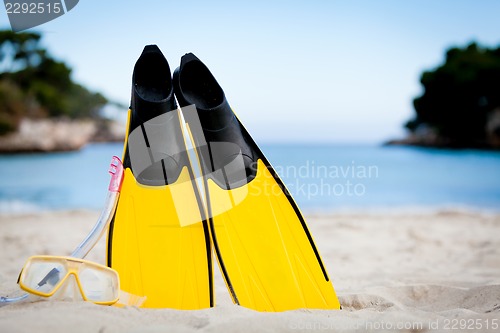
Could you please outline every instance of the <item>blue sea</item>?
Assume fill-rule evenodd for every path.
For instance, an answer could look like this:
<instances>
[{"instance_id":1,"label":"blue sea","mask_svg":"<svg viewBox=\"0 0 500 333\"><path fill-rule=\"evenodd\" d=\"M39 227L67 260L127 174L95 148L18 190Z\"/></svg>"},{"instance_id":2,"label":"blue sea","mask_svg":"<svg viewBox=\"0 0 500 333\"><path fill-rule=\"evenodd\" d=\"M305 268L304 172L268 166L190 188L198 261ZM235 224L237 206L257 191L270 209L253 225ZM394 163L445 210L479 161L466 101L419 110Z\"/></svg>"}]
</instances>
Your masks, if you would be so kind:
<instances>
[{"instance_id":1,"label":"blue sea","mask_svg":"<svg viewBox=\"0 0 500 333\"><path fill-rule=\"evenodd\" d=\"M500 152L469 150L445 150L408 147L385 147L374 145L298 145L268 144L261 147L295 198L303 211L334 211L347 209L442 208L468 208L500 212ZM122 143L89 144L82 151L61 153L10 155L0 155L0 213L12 213L69 209L102 209L110 177L107 172L112 155L122 156Z\"/></svg>"}]
</instances>

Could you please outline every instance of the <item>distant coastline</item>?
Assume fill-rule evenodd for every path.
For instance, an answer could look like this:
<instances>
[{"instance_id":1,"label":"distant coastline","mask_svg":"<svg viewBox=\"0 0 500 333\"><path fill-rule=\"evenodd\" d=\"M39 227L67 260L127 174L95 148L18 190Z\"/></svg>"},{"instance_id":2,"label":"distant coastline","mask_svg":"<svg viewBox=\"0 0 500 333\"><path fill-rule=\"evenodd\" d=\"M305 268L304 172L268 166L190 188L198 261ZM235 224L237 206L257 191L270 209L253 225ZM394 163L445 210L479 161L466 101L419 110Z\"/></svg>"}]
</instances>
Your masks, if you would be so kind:
<instances>
[{"instance_id":1,"label":"distant coastline","mask_svg":"<svg viewBox=\"0 0 500 333\"><path fill-rule=\"evenodd\" d=\"M493 150L500 150L500 107L491 112L484 125L484 136L481 138L473 138L465 135L462 137L451 137L440 134L437 129L424 123L417 126L411 130L406 138L389 140L384 145L398 145L417 146L435 148L466 149L465 148Z\"/></svg>"},{"instance_id":2,"label":"distant coastline","mask_svg":"<svg viewBox=\"0 0 500 333\"><path fill-rule=\"evenodd\" d=\"M424 133L414 132L409 134L407 137L399 139L392 139L383 143L384 146L413 146L429 148L448 149L470 149L493 150L500 150L500 136L497 134L489 136L486 140L478 141L463 141L441 136L431 131L427 131Z\"/></svg>"},{"instance_id":3,"label":"distant coastline","mask_svg":"<svg viewBox=\"0 0 500 333\"><path fill-rule=\"evenodd\" d=\"M25 118L20 123L18 130L0 137L0 154L71 151L78 150L91 142L108 142L123 141L125 132L125 125L114 121L106 120L73 120L65 118L47 119L33 119Z\"/></svg>"}]
</instances>

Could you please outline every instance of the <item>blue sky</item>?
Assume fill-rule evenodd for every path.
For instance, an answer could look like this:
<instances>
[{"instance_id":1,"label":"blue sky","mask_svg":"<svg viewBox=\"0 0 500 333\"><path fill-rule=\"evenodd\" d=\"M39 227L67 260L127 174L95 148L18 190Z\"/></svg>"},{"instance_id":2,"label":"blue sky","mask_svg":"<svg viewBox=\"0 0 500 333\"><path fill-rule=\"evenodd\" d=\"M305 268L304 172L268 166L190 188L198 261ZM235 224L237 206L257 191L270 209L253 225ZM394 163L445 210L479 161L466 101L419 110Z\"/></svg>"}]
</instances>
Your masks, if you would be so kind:
<instances>
[{"instance_id":1,"label":"blue sky","mask_svg":"<svg viewBox=\"0 0 500 333\"><path fill-rule=\"evenodd\" d=\"M223 88L230 103L258 142L381 142L387 139L404 135L402 124L413 115L412 99L420 93L419 76L423 70L432 68L442 62L445 48L456 45L462 46L474 39L487 46L500 45L500 1L447 0L369 1L164 1L102 1L82 0L70 13L34 29L44 33L44 44L55 56L68 62L73 68L73 78L89 87L125 104L129 102L132 67L145 44L157 43L166 56L173 71L184 53L193 52L209 66ZM5 10L0 10L0 27L9 27Z\"/></svg>"}]
</instances>

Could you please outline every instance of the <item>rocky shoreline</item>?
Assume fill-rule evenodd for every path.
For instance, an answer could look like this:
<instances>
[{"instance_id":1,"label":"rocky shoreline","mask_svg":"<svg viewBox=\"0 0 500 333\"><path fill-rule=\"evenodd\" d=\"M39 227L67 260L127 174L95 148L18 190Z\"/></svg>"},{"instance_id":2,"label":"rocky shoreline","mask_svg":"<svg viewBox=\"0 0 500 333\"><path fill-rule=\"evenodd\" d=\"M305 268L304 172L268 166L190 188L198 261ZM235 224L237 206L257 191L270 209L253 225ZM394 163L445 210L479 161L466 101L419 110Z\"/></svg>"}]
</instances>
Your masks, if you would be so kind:
<instances>
[{"instance_id":1,"label":"rocky shoreline","mask_svg":"<svg viewBox=\"0 0 500 333\"><path fill-rule=\"evenodd\" d=\"M434 128L425 124L421 124L416 128L412 130L406 138L398 139L388 141L383 145L405 145L435 148L454 149L475 149L496 150L500 150L500 108L497 108L490 113L487 119L484 130L485 133L484 138L475 140L462 138L459 137L455 138L446 137L442 135Z\"/></svg>"},{"instance_id":2,"label":"rocky shoreline","mask_svg":"<svg viewBox=\"0 0 500 333\"><path fill-rule=\"evenodd\" d=\"M404 138L400 139L394 139L384 142L383 146L410 146L441 149L470 149L493 150L500 150L500 142L497 140L489 140L473 142L469 142L459 141L440 136L432 135L417 135L413 133Z\"/></svg>"},{"instance_id":3,"label":"rocky shoreline","mask_svg":"<svg viewBox=\"0 0 500 333\"><path fill-rule=\"evenodd\" d=\"M75 151L80 149L90 142L98 142L121 141L124 139L125 125L116 122L104 120L80 120L58 119L42 119L36 120L27 118L22 120L17 131L0 137L0 153L6 154L21 153L44 152Z\"/></svg>"},{"instance_id":4,"label":"rocky shoreline","mask_svg":"<svg viewBox=\"0 0 500 333\"><path fill-rule=\"evenodd\" d=\"M26 119L22 120L17 131L0 137L0 154L73 151L81 149L90 142L123 142L125 133L125 124L119 122L107 120L82 120L58 119ZM465 148L478 149L500 149L500 136L495 132L489 136L487 141L481 142L458 142L438 135L433 131L427 130L410 133L406 138L390 140L383 144L387 146L412 146L449 149L461 149Z\"/></svg>"}]
</instances>

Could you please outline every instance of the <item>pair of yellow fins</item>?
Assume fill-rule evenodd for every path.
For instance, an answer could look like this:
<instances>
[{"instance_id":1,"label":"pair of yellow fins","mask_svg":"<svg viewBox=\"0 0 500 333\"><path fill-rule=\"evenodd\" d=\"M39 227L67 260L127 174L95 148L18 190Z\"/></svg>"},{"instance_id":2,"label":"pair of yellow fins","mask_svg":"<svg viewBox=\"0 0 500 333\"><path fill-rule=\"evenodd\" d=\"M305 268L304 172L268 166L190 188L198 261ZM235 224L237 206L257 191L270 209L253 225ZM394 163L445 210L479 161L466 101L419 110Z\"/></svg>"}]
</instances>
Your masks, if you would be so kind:
<instances>
[{"instance_id":1,"label":"pair of yellow fins","mask_svg":"<svg viewBox=\"0 0 500 333\"><path fill-rule=\"evenodd\" d=\"M206 66L193 54L186 54L172 76L166 59L156 45L147 45L134 67L131 104L123 158L125 172L119 201L109 230L107 254L108 265L119 272L122 290L137 295L146 296L145 308L198 309L215 306L213 287L213 251L234 303L257 311L282 311L302 308L323 309L339 309L340 305L324 265L303 217L293 199L272 167L231 109L220 86Z\"/></svg>"}]
</instances>

